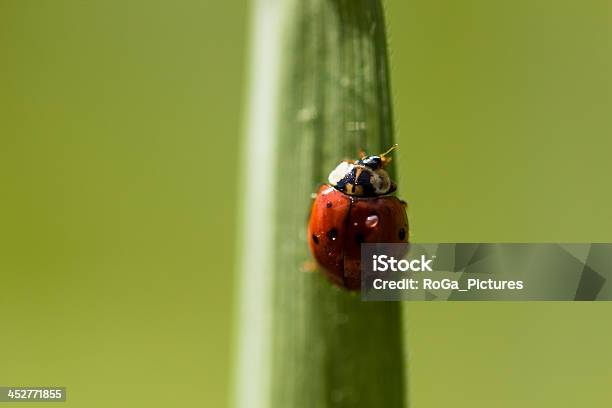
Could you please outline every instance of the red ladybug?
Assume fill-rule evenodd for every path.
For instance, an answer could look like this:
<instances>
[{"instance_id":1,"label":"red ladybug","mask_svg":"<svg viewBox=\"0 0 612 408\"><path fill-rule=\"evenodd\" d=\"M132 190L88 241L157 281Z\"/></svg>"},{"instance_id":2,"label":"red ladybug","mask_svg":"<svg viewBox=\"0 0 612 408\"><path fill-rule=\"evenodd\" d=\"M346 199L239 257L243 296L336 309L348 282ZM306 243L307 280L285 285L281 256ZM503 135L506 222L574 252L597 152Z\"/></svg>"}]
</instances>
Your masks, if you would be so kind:
<instances>
[{"instance_id":1,"label":"red ladybug","mask_svg":"<svg viewBox=\"0 0 612 408\"><path fill-rule=\"evenodd\" d=\"M337 285L352 290L360 290L361 280L361 243L408 243L409 231L405 202L390 194L396 190L396 185L391 180L385 168L391 160L387 155L398 146L396 144L386 152L377 156L367 156L362 152L358 161L343 161L329 174L328 183L320 187L313 204L308 229L308 238L311 252L330 280Z\"/></svg>"}]
</instances>

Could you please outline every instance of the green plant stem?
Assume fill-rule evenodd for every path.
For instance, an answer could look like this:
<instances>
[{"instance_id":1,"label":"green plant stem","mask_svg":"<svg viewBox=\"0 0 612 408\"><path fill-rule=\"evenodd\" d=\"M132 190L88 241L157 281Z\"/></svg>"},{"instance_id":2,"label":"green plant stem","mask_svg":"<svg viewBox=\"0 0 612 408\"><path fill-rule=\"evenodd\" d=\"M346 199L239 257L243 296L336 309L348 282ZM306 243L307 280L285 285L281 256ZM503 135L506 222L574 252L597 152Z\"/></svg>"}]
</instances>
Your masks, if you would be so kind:
<instances>
[{"instance_id":1,"label":"green plant stem","mask_svg":"<svg viewBox=\"0 0 612 408\"><path fill-rule=\"evenodd\" d=\"M251 86L245 157L243 232L240 303L240 333L235 404L244 407L402 407L405 401L404 357L399 303L363 303L358 295L333 286L319 273L304 267L310 259L306 234L312 192L325 181L328 173L342 158L355 157L360 148L378 154L393 144L393 127L383 10L379 0L256 0L255 4Z\"/></svg>"}]
</instances>

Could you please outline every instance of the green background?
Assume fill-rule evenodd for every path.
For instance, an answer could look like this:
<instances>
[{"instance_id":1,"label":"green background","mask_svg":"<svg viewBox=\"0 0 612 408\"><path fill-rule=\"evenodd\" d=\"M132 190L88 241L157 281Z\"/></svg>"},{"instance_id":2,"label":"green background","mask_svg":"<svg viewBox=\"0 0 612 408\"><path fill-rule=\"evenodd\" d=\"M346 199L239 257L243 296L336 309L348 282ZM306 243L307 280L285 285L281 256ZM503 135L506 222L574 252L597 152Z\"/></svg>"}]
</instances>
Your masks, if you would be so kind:
<instances>
[{"instance_id":1,"label":"green background","mask_svg":"<svg viewBox=\"0 0 612 408\"><path fill-rule=\"evenodd\" d=\"M0 0L0 351L0 385L67 385L69 407L225 406L229 401L235 309L237 217L242 198L237 186L250 14L245 1L138 1ZM607 1L499 0L388 0L387 5L399 151L400 194L409 201L414 240L425 242L513 241L520 242L612 242L611 191L609 187L612 112L612 7ZM412 401L415 407L454 406L479 407L608 406L612 400L611 304L605 303L448 303L406 303Z\"/></svg>"}]
</instances>

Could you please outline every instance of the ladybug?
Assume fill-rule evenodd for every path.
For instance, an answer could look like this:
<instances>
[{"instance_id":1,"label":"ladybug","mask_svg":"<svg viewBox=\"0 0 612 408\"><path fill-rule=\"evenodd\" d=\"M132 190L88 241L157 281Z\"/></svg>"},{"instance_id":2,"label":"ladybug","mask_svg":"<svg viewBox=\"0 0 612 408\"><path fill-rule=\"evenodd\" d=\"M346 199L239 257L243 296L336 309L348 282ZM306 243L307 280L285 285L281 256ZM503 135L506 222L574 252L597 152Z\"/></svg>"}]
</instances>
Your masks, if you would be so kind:
<instances>
[{"instance_id":1,"label":"ladybug","mask_svg":"<svg viewBox=\"0 0 612 408\"><path fill-rule=\"evenodd\" d=\"M364 152L360 152L360 160L344 160L329 174L328 183L320 187L312 205L308 229L308 239L311 252L329 280L335 284L350 290L359 290L361 285L361 243L408 243L409 231L406 209L407 204L391 194L396 190L396 186L385 169L392 159L388 155L398 147L395 145L384 153L374 156L367 156Z\"/></svg>"}]
</instances>

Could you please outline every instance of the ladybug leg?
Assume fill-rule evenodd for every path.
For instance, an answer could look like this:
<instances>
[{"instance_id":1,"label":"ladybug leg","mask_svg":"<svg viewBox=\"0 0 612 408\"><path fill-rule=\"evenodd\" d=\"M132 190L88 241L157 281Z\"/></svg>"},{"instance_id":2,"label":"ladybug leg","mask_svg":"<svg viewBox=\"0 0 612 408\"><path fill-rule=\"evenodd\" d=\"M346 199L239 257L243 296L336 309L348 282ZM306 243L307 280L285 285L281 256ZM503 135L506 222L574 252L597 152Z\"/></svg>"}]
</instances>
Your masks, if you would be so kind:
<instances>
[{"instance_id":1,"label":"ladybug leg","mask_svg":"<svg viewBox=\"0 0 612 408\"><path fill-rule=\"evenodd\" d=\"M312 273L317 271L317 263L313 260L309 260L304 262L300 268L300 272L308 273Z\"/></svg>"}]
</instances>

